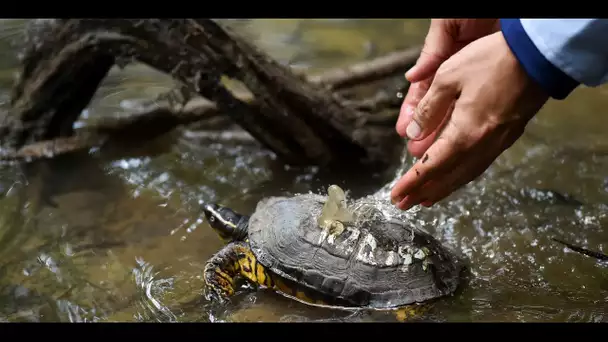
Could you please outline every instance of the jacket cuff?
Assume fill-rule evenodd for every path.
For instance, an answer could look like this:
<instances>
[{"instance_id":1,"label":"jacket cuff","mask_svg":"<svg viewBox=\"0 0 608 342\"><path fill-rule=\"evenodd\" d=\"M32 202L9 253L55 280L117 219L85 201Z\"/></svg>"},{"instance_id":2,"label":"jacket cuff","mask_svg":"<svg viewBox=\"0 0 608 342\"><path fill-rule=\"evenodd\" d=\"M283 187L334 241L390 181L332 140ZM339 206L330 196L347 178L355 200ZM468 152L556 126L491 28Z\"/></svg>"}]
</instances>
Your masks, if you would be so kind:
<instances>
[{"instance_id":1,"label":"jacket cuff","mask_svg":"<svg viewBox=\"0 0 608 342\"><path fill-rule=\"evenodd\" d=\"M573 79L551 63L544 56L536 47L523 28L519 19L500 19L501 29L503 35L508 45L513 53L529 76L539 84L550 97L559 100L565 99L580 83Z\"/></svg>"}]
</instances>

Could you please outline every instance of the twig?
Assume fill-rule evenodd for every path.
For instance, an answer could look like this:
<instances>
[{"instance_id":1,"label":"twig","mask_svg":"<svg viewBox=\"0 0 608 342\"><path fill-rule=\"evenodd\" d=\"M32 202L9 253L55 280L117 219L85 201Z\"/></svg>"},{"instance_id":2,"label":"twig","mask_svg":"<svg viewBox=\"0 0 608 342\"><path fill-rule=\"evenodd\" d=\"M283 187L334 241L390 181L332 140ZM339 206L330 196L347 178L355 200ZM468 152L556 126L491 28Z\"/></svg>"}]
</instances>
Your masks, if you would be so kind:
<instances>
[{"instance_id":1,"label":"twig","mask_svg":"<svg viewBox=\"0 0 608 342\"><path fill-rule=\"evenodd\" d=\"M346 88L383 79L393 75L401 71L405 71L410 67L414 65L421 51L421 47L415 47L404 50L393 52L375 59L359 63L343 68L339 68L333 69L316 76L311 76L306 79L310 82L317 84L324 85L333 90Z\"/></svg>"},{"instance_id":2,"label":"twig","mask_svg":"<svg viewBox=\"0 0 608 342\"><path fill-rule=\"evenodd\" d=\"M204 140L208 140L216 142L224 142L253 143L257 142L252 136L245 131L239 130L231 130L227 131L218 132L202 131L184 131L184 137L189 139Z\"/></svg>"},{"instance_id":3,"label":"twig","mask_svg":"<svg viewBox=\"0 0 608 342\"><path fill-rule=\"evenodd\" d=\"M576 246L569 243L556 238L551 239L566 246L570 249L574 251L582 254L599 260L606 261L608 260L608 255L602 253L589 250L582 247Z\"/></svg>"},{"instance_id":4,"label":"twig","mask_svg":"<svg viewBox=\"0 0 608 342\"><path fill-rule=\"evenodd\" d=\"M16 151L4 151L0 152L0 160L10 162L23 160L28 161L32 159L47 158L51 158L58 155L88 149L103 144L108 138L103 136L84 135L79 136L63 137L28 144L24 146Z\"/></svg>"}]
</instances>

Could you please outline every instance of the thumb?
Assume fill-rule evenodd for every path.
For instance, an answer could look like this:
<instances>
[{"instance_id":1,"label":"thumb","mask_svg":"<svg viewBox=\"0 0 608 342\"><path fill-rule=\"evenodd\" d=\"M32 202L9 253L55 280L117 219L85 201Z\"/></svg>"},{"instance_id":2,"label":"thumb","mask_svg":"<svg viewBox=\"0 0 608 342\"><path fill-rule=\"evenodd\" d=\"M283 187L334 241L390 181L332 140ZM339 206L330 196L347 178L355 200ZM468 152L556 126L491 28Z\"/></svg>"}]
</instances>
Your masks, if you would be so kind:
<instances>
[{"instance_id":1,"label":"thumb","mask_svg":"<svg viewBox=\"0 0 608 342\"><path fill-rule=\"evenodd\" d=\"M420 100L406 129L406 134L410 140L420 141L432 134L435 130L439 128L446 116L450 113L449 109L456 99L458 95L457 88L449 84L437 85L442 80L435 80L424 97Z\"/></svg>"},{"instance_id":2,"label":"thumb","mask_svg":"<svg viewBox=\"0 0 608 342\"><path fill-rule=\"evenodd\" d=\"M455 44L454 39L449 33L450 26L446 20L433 20L430 26L419 58L414 66L406 72L405 77L411 83L415 83L430 77L435 73L443 61L449 58Z\"/></svg>"}]
</instances>

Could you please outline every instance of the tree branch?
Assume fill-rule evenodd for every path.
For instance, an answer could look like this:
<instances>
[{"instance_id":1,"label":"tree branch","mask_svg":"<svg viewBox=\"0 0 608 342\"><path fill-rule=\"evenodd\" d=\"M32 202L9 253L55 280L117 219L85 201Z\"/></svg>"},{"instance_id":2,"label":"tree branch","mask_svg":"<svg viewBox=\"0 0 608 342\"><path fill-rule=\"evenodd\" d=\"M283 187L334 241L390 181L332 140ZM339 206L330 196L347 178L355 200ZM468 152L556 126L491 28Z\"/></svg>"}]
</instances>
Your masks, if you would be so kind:
<instances>
[{"instance_id":1,"label":"tree branch","mask_svg":"<svg viewBox=\"0 0 608 342\"><path fill-rule=\"evenodd\" d=\"M326 90L343 88L385 77L414 62L417 51L398 52L377 60L310 77L306 80L280 65L247 42L211 20L204 19L174 20L157 19L139 20L113 19L61 20L42 41L26 55L22 76L15 87L12 102L15 114L0 133L5 146L17 148L14 156L34 156L36 149L42 155L49 155L49 148L56 153L84 147L91 144L76 142L105 140L144 122L150 136L157 135L180 124L197 121L219 111L228 115L258 140L288 162L324 164L359 159L375 162L388 162L386 128L365 127L374 121L374 115L360 111L363 106L354 102L347 102L338 94ZM135 59L171 75L193 91L215 102L199 100L198 106L191 106L187 112L159 108L146 114L140 113L119 124L101 121L92 133L58 143L44 140L71 135L73 123L86 105L113 63ZM234 78L244 83L255 96L247 98L232 93L220 82L223 76Z\"/></svg>"}]
</instances>

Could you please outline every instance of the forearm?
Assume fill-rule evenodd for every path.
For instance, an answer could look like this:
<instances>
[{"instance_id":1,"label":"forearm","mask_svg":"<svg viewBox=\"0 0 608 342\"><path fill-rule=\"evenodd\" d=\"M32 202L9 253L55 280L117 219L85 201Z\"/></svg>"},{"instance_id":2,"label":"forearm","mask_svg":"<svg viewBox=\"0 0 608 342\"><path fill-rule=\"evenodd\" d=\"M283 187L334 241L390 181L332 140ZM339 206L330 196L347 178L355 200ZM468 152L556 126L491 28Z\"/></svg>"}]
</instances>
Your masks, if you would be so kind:
<instances>
[{"instance_id":1,"label":"forearm","mask_svg":"<svg viewBox=\"0 0 608 342\"><path fill-rule=\"evenodd\" d=\"M597 86L608 82L608 20L602 19L501 19L501 30L512 51L528 74L552 97L556 99L563 99L580 84L584 84L588 86Z\"/></svg>"}]
</instances>

